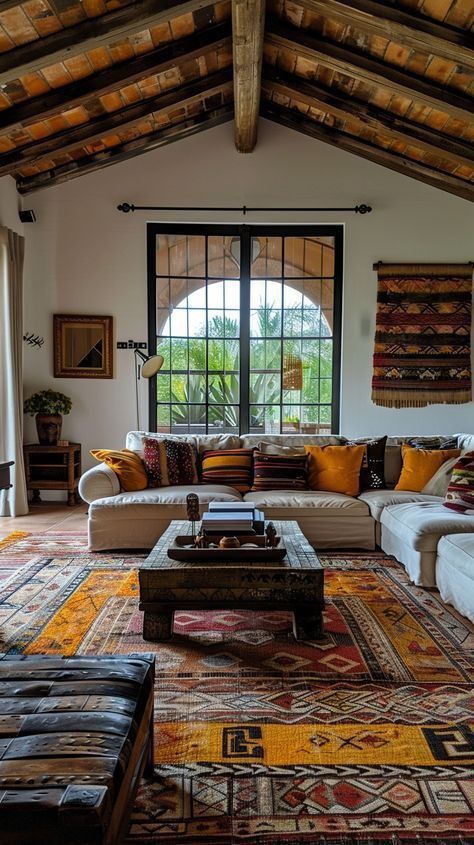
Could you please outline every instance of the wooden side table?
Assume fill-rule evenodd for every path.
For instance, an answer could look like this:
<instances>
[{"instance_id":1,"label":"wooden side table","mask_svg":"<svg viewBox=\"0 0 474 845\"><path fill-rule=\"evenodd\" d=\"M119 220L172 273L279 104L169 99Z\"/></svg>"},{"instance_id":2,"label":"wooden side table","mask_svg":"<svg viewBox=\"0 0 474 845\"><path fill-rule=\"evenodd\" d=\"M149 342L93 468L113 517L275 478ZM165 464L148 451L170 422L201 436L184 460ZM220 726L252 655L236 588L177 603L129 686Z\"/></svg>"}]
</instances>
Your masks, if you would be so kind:
<instances>
[{"instance_id":1,"label":"wooden side table","mask_svg":"<svg viewBox=\"0 0 474 845\"><path fill-rule=\"evenodd\" d=\"M27 489L33 491L32 503L41 502L40 489L53 490L63 490L68 492L68 505L72 506L80 501L77 490L78 485L81 474L81 444L71 443L67 446L50 446L39 444L24 444L24 457Z\"/></svg>"}]
</instances>

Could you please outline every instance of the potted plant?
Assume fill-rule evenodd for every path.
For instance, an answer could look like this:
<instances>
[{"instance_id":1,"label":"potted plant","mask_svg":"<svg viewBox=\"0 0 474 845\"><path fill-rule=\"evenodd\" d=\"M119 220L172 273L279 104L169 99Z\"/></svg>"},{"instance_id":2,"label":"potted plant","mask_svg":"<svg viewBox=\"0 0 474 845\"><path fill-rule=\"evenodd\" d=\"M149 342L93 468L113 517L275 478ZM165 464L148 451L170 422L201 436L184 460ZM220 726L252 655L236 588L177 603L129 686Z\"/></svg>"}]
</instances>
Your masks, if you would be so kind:
<instances>
[{"instance_id":1,"label":"potted plant","mask_svg":"<svg viewBox=\"0 0 474 845\"><path fill-rule=\"evenodd\" d=\"M62 419L62 414L69 414L72 406L71 399L62 393L48 389L35 393L24 401L24 412L35 417L39 443L43 445L57 445L61 435Z\"/></svg>"}]
</instances>

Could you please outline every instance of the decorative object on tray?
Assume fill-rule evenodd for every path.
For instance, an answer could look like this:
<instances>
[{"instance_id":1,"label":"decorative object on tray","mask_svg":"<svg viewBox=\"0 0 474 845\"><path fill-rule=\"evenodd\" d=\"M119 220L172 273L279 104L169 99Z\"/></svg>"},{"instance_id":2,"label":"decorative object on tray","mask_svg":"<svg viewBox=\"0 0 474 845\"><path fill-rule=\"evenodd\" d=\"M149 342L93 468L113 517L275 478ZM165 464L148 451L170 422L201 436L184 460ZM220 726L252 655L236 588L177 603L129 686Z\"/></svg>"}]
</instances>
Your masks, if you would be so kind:
<instances>
[{"instance_id":1,"label":"decorative object on tray","mask_svg":"<svg viewBox=\"0 0 474 845\"><path fill-rule=\"evenodd\" d=\"M192 524L191 530L194 537L196 532L195 524L200 521L201 517L199 507L199 499L196 493L189 493L186 498L187 518Z\"/></svg>"},{"instance_id":2,"label":"decorative object on tray","mask_svg":"<svg viewBox=\"0 0 474 845\"><path fill-rule=\"evenodd\" d=\"M276 543L276 539L277 533L274 524L270 521L267 526L265 530L266 540L266 545L271 548L275 547Z\"/></svg>"},{"instance_id":3,"label":"decorative object on tray","mask_svg":"<svg viewBox=\"0 0 474 845\"><path fill-rule=\"evenodd\" d=\"M233 537L216 535L198 536L194 541L191 534L176 536L172 544L167 551L168 557L174 560L201 563L224 563L228 564L241 563L280 562L286 557L286 548L283 543L283 538L277 534L273 526L272 541L273 545L268 545L269 537L260 535L243 535L239 537Z\"/></svg>"},{"instance_id":4,"label":"decorative object on tray","mask_svg":"<svg viewBox=\"0 0 474 845\"><path fill-rule=\"evenodd\" d=\"M433 404L457 404L471 402L471 370L470 351L472 284L473 264L379 264L373 265L378 274L378 288L375 342L373 362L372 401L377 405L390 408L423 407Z\"/></svg>"},{"instance_id":5,"label":"decorative object on tray","mask_svg":"<svg viewBox=\"0 0 474 845\"><path fill-rule=\"evenodd\" d=\"M71 399L63 393L57 392L50 389L46 389L35 393L25 400L24 405L24 412L35 417L36 426L38 435L38 440L41 445L57 445L61 435L62 421L62 416L70 413L72 406Z\"/></svg>"}]
</instances>

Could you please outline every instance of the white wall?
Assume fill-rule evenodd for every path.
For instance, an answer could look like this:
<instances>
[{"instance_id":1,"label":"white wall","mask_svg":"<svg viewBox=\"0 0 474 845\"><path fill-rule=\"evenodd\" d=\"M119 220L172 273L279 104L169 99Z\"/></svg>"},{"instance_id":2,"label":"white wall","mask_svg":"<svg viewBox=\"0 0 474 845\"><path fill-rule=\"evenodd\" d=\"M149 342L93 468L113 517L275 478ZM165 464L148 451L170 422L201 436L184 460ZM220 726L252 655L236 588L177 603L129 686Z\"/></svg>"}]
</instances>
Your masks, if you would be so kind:
<instances>
[{"instance_id":1,"label":"white wall","mask_svg":"<svg viewBox=\"0 0 474 845\"><path fill-rule=\"evenodd\" d=\"M0 177L0 226L4 226L13 230L20 234L23 234L23 225L20 221L18 215L18 210L20 203L20 199L17 193L14 180L9 176Z\"/></svg>"},{"instance_id":2,"label":"white wall","mask_svg":"<svg viewBox=\"0 0 474 845\"><path fill-rule=\"evenodd\" d=\"M346 227L344 329L341 432L350 436L366 433L425 433L474 430L474 406L434 406L424 409L386 410L370 404L370 388L377 278L371 267L375 261L466 261L472 259L473 209L467 202L266 121L261 121L259 143L253 155L238 155L233 146L233 124L228 124L115 166L29 196L25 204L35 210L38 223L27 227L27 290L26 329L45 335L47 342L42 350L26 352L25 392L52 386L71 395L74 405L71 415L64 420L63 436L83 443L85 464L89 466L88 449L95 447L121 447L127 430L135 427L133 364L130 352L116 351L114 380L53 379L51 317L53 313L113 314L115 318L115 340L146 340L146 222L150 215L139 213L124 215L114 208L123 200L142 205L178 205L351 206L364 201L374 206L372 215L331 213L306 215L256 214L244 218L239 214L163 214L152 217L163 221L288 222L343 222ZM34 437L33 421L28 421L29 438Z\"/></svg>"}]
</instances>

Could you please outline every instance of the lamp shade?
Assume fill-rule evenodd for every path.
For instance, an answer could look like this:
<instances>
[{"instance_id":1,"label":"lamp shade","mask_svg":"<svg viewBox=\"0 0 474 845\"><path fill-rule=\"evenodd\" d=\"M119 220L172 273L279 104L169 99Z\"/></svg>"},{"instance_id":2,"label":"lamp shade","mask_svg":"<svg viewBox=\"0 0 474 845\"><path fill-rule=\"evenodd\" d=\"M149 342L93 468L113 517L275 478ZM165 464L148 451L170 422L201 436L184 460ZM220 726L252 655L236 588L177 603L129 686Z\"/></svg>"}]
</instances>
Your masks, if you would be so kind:
<instances>
[{"instance_id":1,"label":"lamp shade","mask_svg":"<svg viewBox=\"0 0 474 845\"><path fill-rule=\"evenodd\" d=\"M141 370L142 376L148 379L156 375L163 365L165 359L160 355L153 355L146 360L143 364Z\"/></svg>"}]
</instances>

